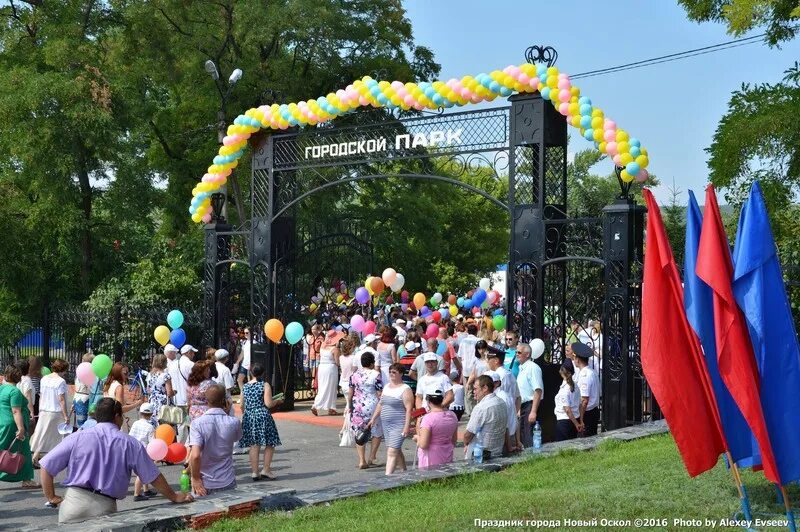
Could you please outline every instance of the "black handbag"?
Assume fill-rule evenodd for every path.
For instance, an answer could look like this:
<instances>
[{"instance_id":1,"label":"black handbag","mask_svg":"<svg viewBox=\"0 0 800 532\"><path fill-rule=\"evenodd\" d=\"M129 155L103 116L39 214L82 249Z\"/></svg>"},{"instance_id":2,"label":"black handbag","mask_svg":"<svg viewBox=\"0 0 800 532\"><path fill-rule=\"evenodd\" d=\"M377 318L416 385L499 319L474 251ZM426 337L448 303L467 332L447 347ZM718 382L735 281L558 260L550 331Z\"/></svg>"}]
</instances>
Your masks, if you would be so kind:
<instances>
[{"instance_id":1,"label":"black handbag","mask_svg":"<svg viewBox=\"0 0 800 532\"><path fill-rule=\"evenodd\" d=\"M355 438L354 438L356 445L362 446L366 444L371 438L371 430L369 427L365 427L359 429L355 431Z\"/></svg>"}]
</instances>

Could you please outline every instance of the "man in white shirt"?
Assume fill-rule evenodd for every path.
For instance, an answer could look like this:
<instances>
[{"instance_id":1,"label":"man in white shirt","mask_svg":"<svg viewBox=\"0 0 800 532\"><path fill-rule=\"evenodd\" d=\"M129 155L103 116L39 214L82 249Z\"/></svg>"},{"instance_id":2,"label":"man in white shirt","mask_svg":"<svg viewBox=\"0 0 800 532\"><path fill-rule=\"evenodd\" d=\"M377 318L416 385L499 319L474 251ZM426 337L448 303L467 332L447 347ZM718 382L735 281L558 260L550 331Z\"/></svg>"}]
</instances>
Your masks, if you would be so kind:
<instances>
[{"instance_id":1,"label":"man in white shirt","mask_svg":"<svg viewBox=\"0 0 800 532\"><path fill-rule=\"evenodd\" d=\"M519 439L517 443L518 447L532 448L532 429L537 420L537 414L539 405L543 396L543 381L541 367L531 359L531 348L529 344L518 344L516 352L517 358L520 363L517 381L520 397Z\"/></svg>"},{"instance_id":2,"label":"man in white shirt","mask_svg":"<svg viewBox=\"0 0 800 532\"><path fill-rule=\"evenodd\" d=\"M463 440L465 449L468 450L470 444L479 433L484 452L489 451L491 456L498 457L502 456L507 432L507 404L494 394L494 384L492 378L482 374L475 382L473 386L474 395L478 402L472 411ZM488 457L484 453L484 458Z\"/></svg>"},{"instance_id":3,"label":"man in white shirt","mask_svg":"<svg viewBox=\"0 0 800 532\"><path fill-rule=\"evenodd\" d=\"M427 408L427 404L426 395L431 394L437 390L441 390L444 395L444 400L441 406L445 409L449 409L449 405L453 402L454 396L449 378L441 372L438 366L438 359L436 354L432 352L427 352L421 356L426 369L426 374L419 379L416 389L416 408Z\"/></svg>"},{"instance_id":4,"label":"man in white shirt","mask_svg":"<svg viewBox=\"0 0 800 532\"><path fill-rule=\"evenodd\" d=\"M467 327L467 335L460 338L457 345L459 345L457 355L461 362L463 370L462 374L465 386L468 378L472 372L476 361L475 350L475 345L478 341L477 334L477 326L470 324ZM465 389L466 394L465 401L465 413L470 416L472 409L476 403L476 399L473 395L474 387L473 390Z\"/></svg>"},{"instance_id":5,"label":"man in white shirt","mask_svg":"<svg viewBox=\"0 0 800 532\"><path fill-rule=\"evenodd\" d=\"M505 368L503 359L505 354L503 351L490 351L487 354L487 362L489 369L497 373L501 380L501 387L505 394L505 399L509 406L510 411L514 413L514 422L508 424L511 429L509 433L511 441L514 442L514 448L516 448L516 443L519 438L517 434L517 419L519 415L521 407L521 400L518 387L517 382L512 372Z\"/></svg>"},{"instance_id":6,"label":"man in white shirt","mask_svg":"<svg viewBox=\"0 0 800 532\"><path fill-rule=\"evenodd\" d=\"M515 452L516 447L515 439L517 434L517 413L512 400L501 386L501 379L499 375L496 371L488 370L484 374L492 379L494 386L494 394L505 403L507 411L507 435L505 445L505 453Z\"/></svg>"},{"instance_id":7,"label":"man in white shirt","mask_svg":"<svg viewBox=\"0 0 800 532\"><path fill-rule=\"evenodd\" d=\"M368 352L372 354L377 361L379 355L376 348L379 338L373 334L368 334L363 338L363 343L356 352L352 359L352 364L355 370L362 368L361 357L363 354ZM384 387L388 383L383 383Z\"/></svg>"},{"instance_id":8,"label":"man in white shirt","mask_svg":"<svg viewBox=\"0 0 800 532\"><path fill-rule=\"evenodd\" d=\"M600 386L599 379L595 371L588 367L589 361L593 355L593 350L588 346L579 342L575 342L570 346L575 356L574 361L578 377L577 384L581 397L579 409L579 416L580 422L585 428L583 436L591 436L596 435L599 422L599 398Z\"/></svg>"},{"instance_id":9,"label":"man in white shirt","mask_svg":"<svg viewBox=\"0 0 800 532\"><path fill-rule=\"evenodd\" d=\"M409 376L416 381L419 381L426 373L426 365L424 359L423 360L424 355L430 352L435 354L437 358L437 363L438 371L443 372L445 366L444 359L441 355L436 354L438 347L438 339L428 339L426 342L427 350L426 352L417 356L409 371Z\"/></svg>"},{"instance_id":10,"label":"man in white shirt","mask_svg":"<svg viewBox=\"0 0 800 532\"><path fill-rule=\"evenodd\" d=\"M398 339L400 342L404 342L407 334L405 329L406 321L401 318L396 320L395 319L393 326L396 330Z\"/></svg>"},{"instance_id":11,"label":"man in white shirt","mask_svg":"<svg viewBox=\"0 0 800 532\"><path fill-rule=\"evenodd\" d=\"M235 366L238 368L237 373L237 378L239 389L243 389L244 384L247 378L251 363L251 332L249 328L246 328L244 332L245 336L245 340L242 345L240 354Z\"/></svg>"},{"instance_id":12,"label":"man in white shirt","mask_svg":"<svg viewBox=\"0 0 800 532\"><path fill-rule=\"evenodd\" d=\"M217 371L217 376L212 379L226 389L226 398L230 403L232 405L232 399L231 392L235 385L235 384L231 370L227 366L226 362L229 357L229 352L224 349L217 349L215 352L215 364ZM233 415L233 408L232 406L229 415Z\"/></svg>"}]
</instances>

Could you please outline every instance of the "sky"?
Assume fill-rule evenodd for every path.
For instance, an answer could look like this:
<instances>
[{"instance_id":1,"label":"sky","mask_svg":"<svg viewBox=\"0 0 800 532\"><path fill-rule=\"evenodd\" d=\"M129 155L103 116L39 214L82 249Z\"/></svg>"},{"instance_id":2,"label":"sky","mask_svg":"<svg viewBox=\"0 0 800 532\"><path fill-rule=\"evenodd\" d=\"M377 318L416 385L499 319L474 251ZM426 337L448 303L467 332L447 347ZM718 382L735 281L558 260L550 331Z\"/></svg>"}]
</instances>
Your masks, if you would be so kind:
<instances>
[{"instance_id":1,"label":"sky","mask_svg":"<svg viewBox=\"0 0 800 532\"><path fill-rule=\"evenodd\" d=\"M440 80L492 71L524 62L524 50L531 45L552 45L558 52L557 67L568 75L628 63L733 40L722 23L692 23L675 0L639 1L628 0L543 2L539 0L507 0L503 2L470 0L403 0L417 44L430 47L441 66ZM649 170L657 175L662 184L653 191L661 204L669 201L672 182L682 191L679 202L686 203L688 188L702 198L708 174L706 149L711 143L719 121L726 111L732 93L744 83L777 82L798 57L800 43L796 40L777 49L758 43L633 70L576 80L575 85L621 127L640 140L649 151ZM570 127L570 153L593 146ZM608 169L596 168L597 173L605 174L610 171L610 163ZM756 30L746 36L764 32Z\"/></svg>"}]
</instances>

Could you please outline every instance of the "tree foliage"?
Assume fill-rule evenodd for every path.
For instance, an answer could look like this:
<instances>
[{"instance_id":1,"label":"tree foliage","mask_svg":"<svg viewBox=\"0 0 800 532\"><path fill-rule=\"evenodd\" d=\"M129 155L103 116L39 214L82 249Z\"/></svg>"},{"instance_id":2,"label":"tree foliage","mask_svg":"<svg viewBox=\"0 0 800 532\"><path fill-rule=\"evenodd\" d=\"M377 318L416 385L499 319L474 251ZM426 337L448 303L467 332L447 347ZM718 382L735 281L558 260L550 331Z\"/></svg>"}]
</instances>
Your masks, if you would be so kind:
<instances>
[{"instance_id":1,"label":"tree foliage","mask_svg":"<svg viewBox=\"0 0 800 532\"><path fill-rule=\"evenodd\" d=\"M800 6L796 0L678 0L679 4L684 7L690 19L701 22L708 21L725 23L730 34L740 36L755 28L763 28L766 32L768 41L772 46L795 37L800 26Z\"/></svg>"}]
</instances>

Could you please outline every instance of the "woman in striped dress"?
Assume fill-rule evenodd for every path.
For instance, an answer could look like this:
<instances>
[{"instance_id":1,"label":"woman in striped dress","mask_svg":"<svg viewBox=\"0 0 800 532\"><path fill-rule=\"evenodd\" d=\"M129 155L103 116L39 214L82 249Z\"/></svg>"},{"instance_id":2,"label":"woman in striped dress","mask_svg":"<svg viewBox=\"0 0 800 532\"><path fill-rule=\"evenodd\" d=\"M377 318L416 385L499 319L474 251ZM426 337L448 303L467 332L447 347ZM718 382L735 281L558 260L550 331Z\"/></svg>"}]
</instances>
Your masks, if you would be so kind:
<instances>
[{"instance_id":1,"label":"woman in striped dress","mask_svg":"<svg viewBox=\"0 0 800 532\"><path fill-rule=\"evenodd\" d=\"M387 448L387 456L385 474L390 475L397 469L405 472L406 466L402 448L402 444L410 429L411 415L414 404L414 396L409 386L403 382L402 378L405 371L403 364L394 363L389 366L388 372L389 376L389 384L384 386L380 401L369 423L370 428L380 416L383 432Z\"/></svg>"}]
</instances>

